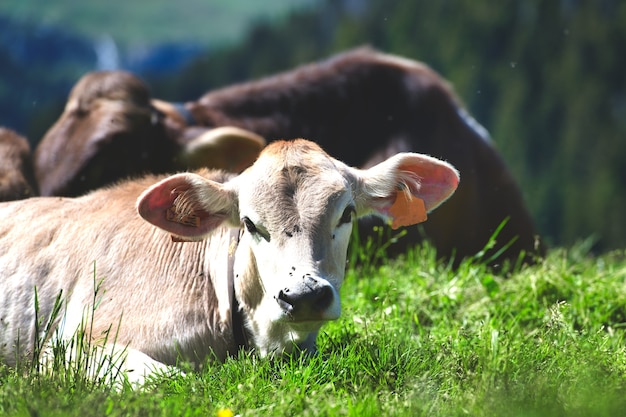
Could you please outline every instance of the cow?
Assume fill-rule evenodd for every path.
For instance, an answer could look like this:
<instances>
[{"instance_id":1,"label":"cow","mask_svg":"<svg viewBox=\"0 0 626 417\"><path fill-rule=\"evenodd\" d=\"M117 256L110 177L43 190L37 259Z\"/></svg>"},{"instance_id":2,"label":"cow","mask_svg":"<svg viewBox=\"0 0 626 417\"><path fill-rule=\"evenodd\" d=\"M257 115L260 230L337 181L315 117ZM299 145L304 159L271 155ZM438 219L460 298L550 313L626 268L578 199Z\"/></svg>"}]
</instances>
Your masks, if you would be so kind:
<instances>
[{"instance_id":1,"label":"cow","mask_svg":"<svg viewBox=\"0 0 626 417\"><path fill-rule=\"evenodd\" d=\"M325 60L304 65L272 76L228 86L206 93L194 102L174 103L152 98L151 103L161 117L156 118L174 138L184 136L189 129L235 126L254 132L269 141L292 137L306 137L314 140L333 155L352 166L367 168L398 152L420 152L451 162L462 174L464 180L451 200L423 226L406 228L403 233L396 233L386 253L393 257L405 252L410 247L426 239L436 248L439 257L453 261L455 267L465 258L481 253L494 233L499 230L494 246L484 252L484 259L496 266L520 260L530 262L545 254L545 247L539 238L518 186L485 130L464 109L448 82L422 63L363 47L341 53ZM39 176L51 169L65 170L66 163L60 159L42 164L48 156L44 149L50 136L45 136L36 153ZM360 239L369 239L383 224L376 220L360 221ZM75 155L81 161L85 156Z\"/></svg>"},{"instance_id":2,"label":"cow","mask_svg":"<svg viewBox=\"0 0 626 417\"><path fill-rule=\"evenodd\" d=\"M161 113L152 105L150 92L146 84L136 76L126 71L95 71L83 76L71 91L63 113L36 147L34 155L35 175L41 196L76 196L128 177L136 177L146 173L157 174L199 168L203 166L240 172L252 163L265 143L264 139L255 133L234 127L223 127L219 130L202 128L188 129L184 134L171 132Z\"/></svg>"},{"instance_id":3,"label":"cow","mask_svg":"<svg viewBox=\"0 0 626 417\"><path fill-rule=\"evenodd\" d=\"M351 167L331 157L316 144L303 139L291 141L276 141L266 147L253 165L237 176L209 170L181 173L162 178L151 176L124 182L76 198L42 197L0 204L0 278L0 356L11 365L42 337L36 330L36 316L49 320L59 293L63 303L62 314L52 320L62 341L73 338L87 311L92 311L91 336L96 339L115 326L115 344L123 346L126 357L120 368L130 381L139 384L153 373L166 370L181 360L197 365L210 358L220 360L248 348L265 358L299 352L314 353L316 336L322 324L339 317L341 309L339 294L345 271L348 244L354 219L372 214L387 219L395 228L418 222L455 192L460 178L451 164L417 153L399 153L366 170ZM95 261L101 297L94 301L94 278L91 269ZM35 291L39 311L35 316Z\"/></svg>"},{"instance_id":4,"label":"cow","mask_svg":"<svg viewBox=\"0 0 626 417\"><path fill-rule=\"evenodd\" d=\"M30 146L27 140L16 132L8 128L0 127L0 201L8 201L26 198L36 195L36 182L34 178Z\"/></svg>"}]
</instances>

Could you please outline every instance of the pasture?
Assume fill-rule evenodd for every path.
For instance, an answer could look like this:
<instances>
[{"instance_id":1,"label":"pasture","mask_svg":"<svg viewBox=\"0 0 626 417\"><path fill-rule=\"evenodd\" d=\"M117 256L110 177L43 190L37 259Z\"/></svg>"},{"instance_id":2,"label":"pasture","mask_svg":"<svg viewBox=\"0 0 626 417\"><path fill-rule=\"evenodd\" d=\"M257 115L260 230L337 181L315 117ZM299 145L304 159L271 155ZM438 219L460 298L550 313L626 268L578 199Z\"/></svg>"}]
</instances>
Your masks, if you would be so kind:
<instances>
[{"instance_id":1,"label":"pasture","mask_svg":"<svg viewBox=\"0 0 626 417\"><path fill-rule=\"evenodd\" d=\"M283 416L421 416L621 416L626 408L626 254L624 250L596 256L589 254L586 241L567 249L553 249L540 264L493 274L477 258L463 263L456 270L437 262L430 246L419 247L399 260L384 260L381 265L349 266L342 291L343 311L340 319L325 326L318 340L320 356L269 361L245 353L222 364L207 363L202 372L154 379L145 390L113 389L105 382L90 382L81 371L81 354L71 368L54 364L49 370L24 362L16 369L0 367L0 416ZM351 261L377 259L368 247L351 249Z\"/></svg>"}]
</instances>

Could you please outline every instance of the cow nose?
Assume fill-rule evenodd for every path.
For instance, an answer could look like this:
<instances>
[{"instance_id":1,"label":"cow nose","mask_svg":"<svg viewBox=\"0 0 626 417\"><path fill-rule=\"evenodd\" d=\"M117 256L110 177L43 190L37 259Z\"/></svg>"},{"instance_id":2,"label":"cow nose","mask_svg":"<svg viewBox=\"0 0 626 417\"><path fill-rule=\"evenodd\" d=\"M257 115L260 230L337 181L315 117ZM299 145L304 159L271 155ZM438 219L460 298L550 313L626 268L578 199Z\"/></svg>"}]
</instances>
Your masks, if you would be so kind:
<instances>
[{"instance_id":1,"label":"cow nose","mask_svg":"<svg viewBox=\"0 0 626 417\"><path fill-rule=\"evenodd\" d=\"M287 287L279 291L276 300L282 309L294 320L317 320L321 319L324 313L332 304L334 300L334 292L331 285L327 281L318 279L309 275L305 275L302 282L293 287Z\"/></svg>"}]
</instances>

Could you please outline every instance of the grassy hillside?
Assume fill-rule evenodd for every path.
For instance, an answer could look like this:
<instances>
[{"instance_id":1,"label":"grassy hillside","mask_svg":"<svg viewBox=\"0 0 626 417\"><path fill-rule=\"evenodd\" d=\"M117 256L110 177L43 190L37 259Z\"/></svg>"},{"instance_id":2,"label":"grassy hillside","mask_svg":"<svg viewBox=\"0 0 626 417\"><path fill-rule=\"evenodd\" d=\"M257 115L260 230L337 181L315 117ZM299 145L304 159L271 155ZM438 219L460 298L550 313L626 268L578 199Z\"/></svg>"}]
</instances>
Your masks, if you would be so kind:
<instances>
[{"instance_id":1,"label":"grassy hillside","mask_svg":"<svg viewBox=\"0 0 626 417\"><path fill-rule=\"evenodd\" d=\"M138 0L134 1L122 0L90 1L61 0L49 1L25 1L12 0L0 2L0 13L18 19L53 25L91 37L96 37L107 34L123 45L142 44L152 44L164 42L195 42L203 44L211 44L234 41L244 34L247 26L253 21L261 19L271 19L283 16L290 10L313 4L316 0L266 0L262 1L246 0Z\"/></svg>"},{"instance_id":2,"label":"grassy hillside","mask_svg":"<svg viewBox=\"0 0 626 417\"><path fill-rule=\"evenodd\" d=\"M437 263L430 248L416 250L405 259L379 268L349 269L343 292L343 313L341 319L324 327L318 343L322 355L310 359L262 360L246 353L223 364L209 364L202 373L157 380L144 391L111 391L103 384L91 385L58 369L53 377L24 369L20 371L0 367L0 415L9 416L157 415L162 416L283 416L463 416L621 416L626 408L626 263L623 251L596 257L588 256L584 245L553 252L543 264L513 272L508 278L491 274L476 261L465 263L457 272Z\"/></svg>"}]
</instances>

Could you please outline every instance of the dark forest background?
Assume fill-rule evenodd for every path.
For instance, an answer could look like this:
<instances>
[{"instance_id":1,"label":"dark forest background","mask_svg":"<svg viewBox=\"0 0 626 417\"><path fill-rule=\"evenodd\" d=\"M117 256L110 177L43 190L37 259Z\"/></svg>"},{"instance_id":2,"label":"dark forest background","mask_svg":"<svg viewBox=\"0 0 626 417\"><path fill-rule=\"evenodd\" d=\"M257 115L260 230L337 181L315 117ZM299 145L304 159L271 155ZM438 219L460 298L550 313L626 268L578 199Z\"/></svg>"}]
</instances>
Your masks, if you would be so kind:
<instances>
[{"instance_id":1,"label":"dark forest background","mask_svg":"<svg viewBox=\"0 0 626 417\"><path fill-rule=\"evenodd\" d=\"M521 186L537 226L550 245L568 246L581 239L592 238L597 252L626 247L626 2L618 0L502 0L413 1L401 0L318 0L313 7L300 8L280 19L257 21L235 42L208 45L190 40L155 44L139 58L126 55L116 61L119 67L135 71L148 82L155 97L176 101L194 99L210 89L282 71L365 43L385 51L425 62L449 80L472 115L487 128ZM95 42L62 29L0 16L0 124L12 127L28 137L34 145L61 112L69 89L84 72L103 66L101 50L108 46L106 39Z\"/></svg>"}]
</instances>

